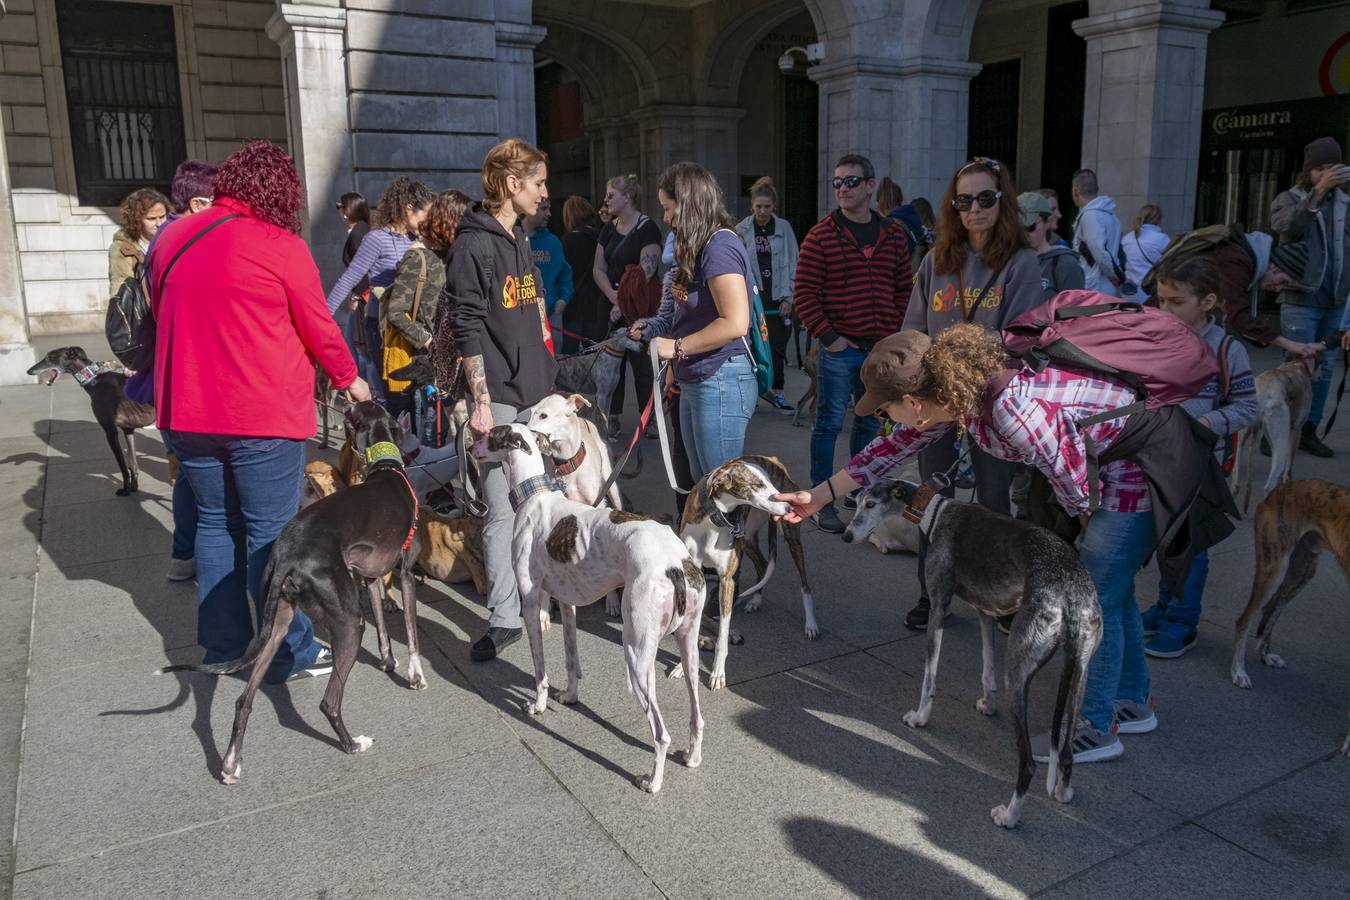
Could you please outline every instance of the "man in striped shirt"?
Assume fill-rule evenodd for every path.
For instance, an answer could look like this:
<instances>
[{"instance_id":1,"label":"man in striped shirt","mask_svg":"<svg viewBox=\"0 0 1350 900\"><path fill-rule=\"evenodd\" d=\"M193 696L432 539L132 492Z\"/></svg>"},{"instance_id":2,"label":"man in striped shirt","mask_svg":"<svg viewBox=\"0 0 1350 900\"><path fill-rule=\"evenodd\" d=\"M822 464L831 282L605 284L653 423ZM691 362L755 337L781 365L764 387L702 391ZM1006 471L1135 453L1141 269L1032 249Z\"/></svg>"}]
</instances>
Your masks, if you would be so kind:
<instances>
[{"instance_id":1,"label":"man in striped shirt","mask_svg":"<svg viewBox=\"0 0 1350 900\"><path fill-rule=\"evenodd\" d=\"M801 245L792 303L802 324L821 344L818 368L818 409L811 445L811 479L814 484L826 480L834 470L835 447L847 407L863 393L858 371L875 342L901 329L912 286L910 248L902 225L871 209L876 180L872 163L865 157L849 153L838 160L831 183L839 206L810 229ZM855 416L850 441L850 456L859 453L879 431L875 416ZM842 533L844 526L831 502L814 516L818 526L831 533ZM857 502L845 497L846 506Z\"/></svg>"}]
</instances>

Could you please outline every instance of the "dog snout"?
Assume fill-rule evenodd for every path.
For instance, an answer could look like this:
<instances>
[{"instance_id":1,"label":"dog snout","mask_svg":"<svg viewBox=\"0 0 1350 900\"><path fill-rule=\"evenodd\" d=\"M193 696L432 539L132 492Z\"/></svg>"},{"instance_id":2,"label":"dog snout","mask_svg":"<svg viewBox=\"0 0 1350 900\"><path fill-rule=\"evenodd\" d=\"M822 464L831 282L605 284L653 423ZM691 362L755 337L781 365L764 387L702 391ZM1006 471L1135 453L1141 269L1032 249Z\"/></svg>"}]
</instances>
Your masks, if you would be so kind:
<instances>
[{"instance_id":1,"label":"dog snout","mask_svg":"<svg viewBox=\"0 0 1350 900\"><path fill-rule=\"evenodd\" d=\"M852 528L847 528L842 536L843 542L848 543L852 543L854 539Z\"/></svg>"}]
</instances>

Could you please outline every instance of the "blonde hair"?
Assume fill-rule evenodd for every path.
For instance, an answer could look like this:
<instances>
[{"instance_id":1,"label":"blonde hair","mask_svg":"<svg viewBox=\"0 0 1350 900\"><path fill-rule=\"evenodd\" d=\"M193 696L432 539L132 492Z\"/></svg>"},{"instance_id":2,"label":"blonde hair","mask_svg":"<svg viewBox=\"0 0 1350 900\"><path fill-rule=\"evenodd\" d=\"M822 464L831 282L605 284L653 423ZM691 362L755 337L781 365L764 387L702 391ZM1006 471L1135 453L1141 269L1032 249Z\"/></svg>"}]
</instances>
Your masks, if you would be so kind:
<instances>
[{"instance_id":1,"label":"blonde hair","mask_svg":"<svg viewBox=\"0 0 1350 900\"><path fill-rule=\"evenodd\" d=\"M518 138L511 138L496 144L487 153L482 166L482 184L484 192L484 206L494 214L510 201L511 194L507 187L507 180L511 175L524 180L548 162L547 154L530 144Z\"/></svg>"},{"instance_id":2,"label":"blonde hair","mask_svg":"<svg viewBox=\"0 0 1350 900\"><path fill-rule=\"evenodd\" d=\"M641 187L636 174L627 174L613 177L607 181L607 188L614 190L627 196L636 209L641 209Z\"/></svg>"},{"instance_id":3,"label":"blonde hair","mask_svg":"<svg viewBox=\"0 0 1350 900\"><path fill-rule=\"evenodd\" d=\"M974 323L961 323L947 328L933 342L922 358L924 381L914 395L922 400L935 403L961 422L969 415L982 414L988 384L1006 365L1008 354L996 333Z\"/></svg>"},{"instance_id":4,"label":"blonde hair","mask_svg":"<svg viewBox=\"0 0 1350 900\"><path fill-rule=\"evenodd\" d=\"M1157 226L1161 226L1163 219L1163 211L1160 206L1152 204L1145 204L1140 209L1134 221L1133 233L1137 240L1141 235L1143 224L1151 224Z\"/></svg>"},{"instance_id":5,"label":"blonde hair","mask_svg":"<svg viewBox=\"0 0 1350 900\"><path fill-rule=\"evenodd\" d=\"M778 194L772 179L768 176L763 176L753 183L748 193L753 203L753 199L758 196L767 196L770 200L772 205L776 208L779 201Z\"/></svg>"}]
</instances>

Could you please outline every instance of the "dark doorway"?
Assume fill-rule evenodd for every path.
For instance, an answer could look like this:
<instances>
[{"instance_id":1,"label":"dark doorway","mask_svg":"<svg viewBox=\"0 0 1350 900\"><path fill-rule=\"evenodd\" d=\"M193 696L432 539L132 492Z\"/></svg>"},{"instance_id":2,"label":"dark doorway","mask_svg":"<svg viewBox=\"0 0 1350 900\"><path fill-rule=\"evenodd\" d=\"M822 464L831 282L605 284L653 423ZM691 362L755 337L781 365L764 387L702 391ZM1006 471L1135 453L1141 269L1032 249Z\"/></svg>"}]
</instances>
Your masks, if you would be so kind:
<instances>
[{"instance_id":1,"label":"dark doorway","mask_svg":"<svg viewBox=\"0 0 1350 900\"><path fill-rule=\"evenodd\" d=\"M545 60L537 64L535 69L536 129L538 146L549 155L548 183L554 213L549 227L561 234L563 201L569 196L580 195L594 202L591 196L591 176L590 143L583 128L583 102L581 84L569 70L556 62Z\"/></svg>"},{"instance_id":2,"label":"dark doorway","mask_svg":"<svg viewBox=\"0 0 1350 900\"><path fill-rule=\"evenodd\" d=\"M983 65L979 74L970 82L968 126L968 147L970 155L991 157L1007 165L1014 174L1017 170L1018 131L1020 119L1020 59Z\"/></svg>"},{"instance_id":3,"label":"dark doorway","mask_svg":"<svg viewBox=\"0 0 1350 900\"><path fill-rule=\"evenodd\" d=\"M799 242L818 219L818 132L819 94L817 85L803 73L786 74L784 81L784 173L782 216L790 222Z\"/></svg>"},{"instance_id":4,"label":"dark doorway","mask_svg":"<svg viewBox=\"0 0 1350 900\"><path fill-rule=\"evenodd\" d=\"M1089 15L1088 3L1084 0L1050 7L1048 11L1046 75L1042 143L1042 166L1039 186L1053 188L1059 193L1061 210L1069 220L1072 212L1069 190L1072 175L1081 165L1086 67L1086 42L1072 30L1072 23ZM1024 185L1028 190L1036 186Z\"/></svg>"}]
</instances>

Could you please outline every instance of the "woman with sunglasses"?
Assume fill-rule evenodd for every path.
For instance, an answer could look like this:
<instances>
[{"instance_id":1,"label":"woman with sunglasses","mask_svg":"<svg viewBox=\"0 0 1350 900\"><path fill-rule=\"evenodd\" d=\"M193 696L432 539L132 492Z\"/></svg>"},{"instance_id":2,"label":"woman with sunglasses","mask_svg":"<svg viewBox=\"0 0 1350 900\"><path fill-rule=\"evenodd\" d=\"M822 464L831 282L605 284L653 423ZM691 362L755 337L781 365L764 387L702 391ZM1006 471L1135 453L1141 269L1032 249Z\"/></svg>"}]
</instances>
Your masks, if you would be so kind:
<instances>
[{"instance_id":1,"label":"woman with sunglasses","mask_svg":"<svg viewBox=\"0 0 1350 900\"><path fill-rule=\"evenodd\" d=\"M920 265L903 328L936 337L949 328L960 323L974 323L997 332L1019 315L1042 302L1039 264L1022 225L1013 184L1006 167L994 159L976 157L953 174L940 209L937 240ZM972 445L971 452L978 502L997 513L1011 514L1010 492L1015 466ZM950 439L936 442L919 454L921 477L948 470L957 457L957 442ZM922 546L918 563L920 598L904 622L912 630L926 630L930 605L924 574L926 548Z\"/></svg>"}]
</instances>

